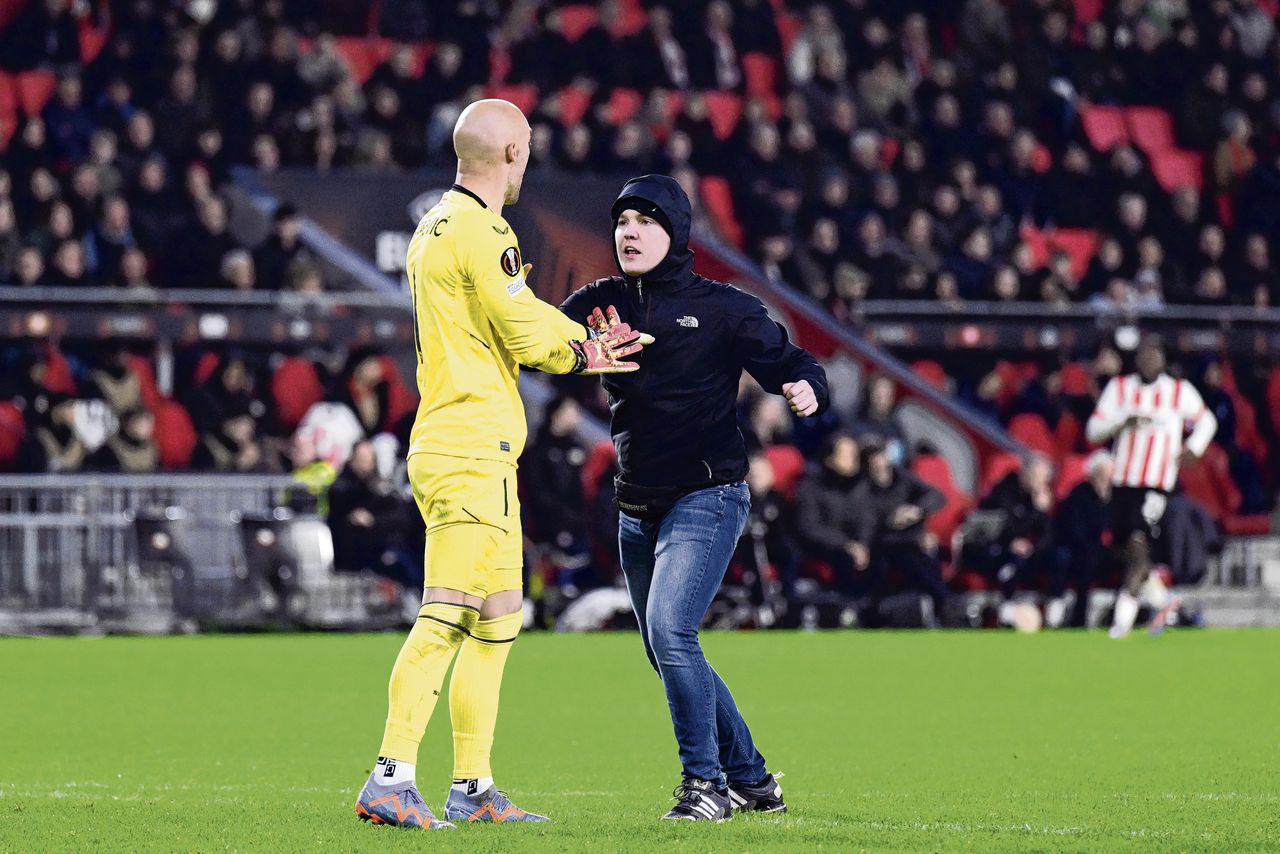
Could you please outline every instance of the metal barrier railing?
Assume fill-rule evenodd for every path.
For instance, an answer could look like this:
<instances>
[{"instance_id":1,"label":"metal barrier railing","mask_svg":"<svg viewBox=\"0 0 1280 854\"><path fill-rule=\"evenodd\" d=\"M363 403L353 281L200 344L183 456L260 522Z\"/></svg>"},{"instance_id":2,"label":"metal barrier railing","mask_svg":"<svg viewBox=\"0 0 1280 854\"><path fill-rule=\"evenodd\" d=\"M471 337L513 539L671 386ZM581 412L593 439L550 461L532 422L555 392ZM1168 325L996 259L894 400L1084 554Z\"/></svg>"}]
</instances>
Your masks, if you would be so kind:
<instances>
[{"instance_id":1,"label":"metal barrier railing","mask_svg":"<svg viewBox=\"0 0 1280 854\"><path fill-rule=\"evenodd\" d=\"M74 630L107 623L128 630L165 629L181 618L206 618L221 624L233 624L251 610L260 618L266 608L258 606L241 542L240 519L259 517L284 503L297 482L288 476L222 475L57 475L0 477L0 631L26 625ZM372 579L348 576L328 583L329 564L314 580L305 598L317 602L343 591L348 612L327 611L320 621L340 625L342 612L358 621L383 605ZM149 514L167 515L190 560L171 571L140 553L135 518ZM322 520L295 522L313 532L326 529Z\"/></svg>"}]
</instances>

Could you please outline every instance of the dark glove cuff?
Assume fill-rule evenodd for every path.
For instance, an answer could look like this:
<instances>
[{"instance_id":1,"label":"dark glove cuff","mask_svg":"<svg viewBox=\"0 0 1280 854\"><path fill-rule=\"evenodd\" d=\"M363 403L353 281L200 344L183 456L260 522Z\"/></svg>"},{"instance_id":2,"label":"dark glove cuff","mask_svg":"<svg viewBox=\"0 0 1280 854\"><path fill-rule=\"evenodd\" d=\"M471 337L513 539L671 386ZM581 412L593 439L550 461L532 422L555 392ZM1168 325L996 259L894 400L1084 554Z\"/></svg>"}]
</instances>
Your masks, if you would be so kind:
<instances>
[{"instance_id":1,"label":"dark glove cuff","mask_svg":"<svg viewBox=\"0 0 1280 854\"><path fill-rule=\"evenodd\" d=\"M571 372L575 374L580 373L586 369L588 364L588 360L582 342L576 340L572 340L568 343L575 353L576 361L575 365Z\"/></svg>"}]
</instances>

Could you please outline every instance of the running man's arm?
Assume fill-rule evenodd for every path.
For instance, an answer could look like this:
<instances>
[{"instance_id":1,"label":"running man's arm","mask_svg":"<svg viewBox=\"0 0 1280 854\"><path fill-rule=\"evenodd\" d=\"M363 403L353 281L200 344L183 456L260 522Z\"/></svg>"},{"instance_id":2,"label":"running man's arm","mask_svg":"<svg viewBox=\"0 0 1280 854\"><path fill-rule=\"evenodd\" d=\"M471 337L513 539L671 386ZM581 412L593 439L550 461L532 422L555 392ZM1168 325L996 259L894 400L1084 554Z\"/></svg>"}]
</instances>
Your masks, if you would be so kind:
<instances>
[{"instance_id":1,"label":"running man's arm","mask_svg":"<svg viewBox=\"0 0 1280 854\"><path fill-rule=\"evenodd\" d=\"M1110 441L1125 424L1126 418L1120 398L1120 379L1114 376L1108 383L1086 425L1086 438L1090 443L1099 444Z\"/></svg>"},{"instance_id":2,"label":"running man's arm","mask_svg":"<svg viewBox=\"0 0 1280 854\"><path fill-rule=\"evenodd\" d=\"M751 304L740 322L735 336L734 345L743 367L768 392L782 395L786 384L807 380L817 400L818 408L813 414L819 415L827 408L829 397L826 372L813 356L790 341L785 329L770 317L763 303L754 297L744 294Z\"/></svg>"},{"instance_id":3,"label":"running man's arm","mask_svg":"<svg viewBox=\"0 0 1280 854\"><path fill-rule=\"evenodd\" d=\"M1199 393L1190 382L1180 379L1181 391L1178 401L1178 413L1185 421L1194 423L1193 430L1184 443L1184 448L1190 451L1198 458L1204 454L1216 433L1218 425L1216 417L1205 405Z\"/></svg>"}]
</instances>

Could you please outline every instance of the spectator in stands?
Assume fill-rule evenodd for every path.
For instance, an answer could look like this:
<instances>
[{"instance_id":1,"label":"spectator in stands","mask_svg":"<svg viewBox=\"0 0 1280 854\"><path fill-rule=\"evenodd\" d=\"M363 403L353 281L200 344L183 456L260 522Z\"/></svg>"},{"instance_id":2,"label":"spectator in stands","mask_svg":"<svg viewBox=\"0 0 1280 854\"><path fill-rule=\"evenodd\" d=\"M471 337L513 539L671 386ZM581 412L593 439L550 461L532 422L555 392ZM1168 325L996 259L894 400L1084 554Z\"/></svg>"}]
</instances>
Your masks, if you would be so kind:
<instances>
[{"instance_id":1,"label":"spectator in stands","mask_svg":"<svg viewBox=\"0 0 1280 854\"><path fill-rule=\"evenodd\" d=\"M881 596L903 588L918 590L926 596L931 608L924 613L924 623L932 628L940 624L947 595L935 544L925 529L925 520L946 503L943 494L894 464L885 446L872 443L865 446L862 455L863 478L851 494L850 500L860 515L855 540L869 544L870 569L877 591Z\"/></svg>"},{"instance_id":2,"label":"spectator in stands","mask_svg":"<svg viewBox=\"0 0 1280 854\"><path fill-rule=\"evenodd\" d=\"M106 352L89 373L91 397L104 400L113 412L122 419L128 414L144 407L141 376L133 369L131 352L123 345L116 345Z\"/></svg>"},{"instance_id":3,"label":"spectator in stands","mask_svg":"<svg viewBox=\"0 0 1280 854\"><path fill-rule=\"evenodd\" d=\"M211 432L218 431L226 421L236 415L246 413L256 419L266 415L265 405L254 396L252 376L242 356L234 352L223 357L220 364L211 376L187 397L186 406L198 431Z\"/></svg>"},{"instance_id":4,"label":"spectator in stands","mask_svg":"<svg viewBox=\"0 0 1280 854\"><path fill-rule=\"evenodd\" d=\"M747 521L731 562L742 574L741 582L751 590L752 602L758 606L773 604L778 595L788 599L793 593L801 552L794 535L791 505L775 487L774 470L766 453L758 451L749 455L746 480L751 494L751 504Z\"/></svg>"},{"instance_id":5,"label":"spectator in stands","mask_svg":"<svg viewBox=\"0 0 1280 854\"><path fill-rule=\"evenodd\" d=\"M291 262L304 251L301 241L301 218L296 208L289 203L279 205L273 215L271 234L254 250L254 263L258 281L264 288L274 290L284 289L286 282L286 273Z\"/></svg>"},{"instance_id":6,"label":"spectator in stands","mask_svg":"<svg viewBox=\"0 0 1280 854\"><path fill-rule=\"evenodd\" d=\"M390 383L384 372L384 357L373 349L355 348L349 354L333 398L347 405L355 415L365 434L371 436L385 430L389 411Z\"/></svg>"},{"instance_id":7,"label":"spectator in stands","mask_svg":"<svg viewBox=\"0 0 1280 854\"><path fill-rule=\"evenodd\" d=\"M43 391L32 398L26 411L26 429L19 455L18 467L20 471L57 473L80 471L89 453L87 445L75 428L76 400L71 396L54 392Z\"/></svg>"},{"instance_id":8,"label":"spectator in stands","mask_svg":"<svg viewBox=\"0 0 1280 854\"><path fill-rule=\"evenodd\" d=\"M1053 507L1052 477L1053 469L1049 460L1036 453L1025 459L1019 469L1002 478L979 503L979 509L999 512L1004 517L998 535L987 545L982 554L972 556L977 566L1006 597L1010 597L1019 589L1035 589L1043 585L1048 569L1051 546L1051 514Z\"/></svg>"},{"instance_id":9,"label":"spectator in stands","mask_svg":"<svg viewBox=\"0 0 1280 854\"><path fill-rule=\"evenodd\" d=\"M50 152L56 160L67 162L77 161L87 156L89 143L94 127L88 111L83 104L82 85L78 74L66 73L59 78L54 97L45 105L42 116L48 137Z\"/></svg>"},{"instance_id":10,"label":"spectator in stands","mask_svg":"<svg viewBox=\"0 0 1280 854\"><path fill-rule=\"evenodd\" d=\"M581 407L574 398L559 394L547 404L543 412L543 422L528 449L525 481L536 486L528 491L524 504L533 522L532 529L537 532L540 541L550 544L561 556L576 556L585 553L587 540L583 511L584 497L582 474L587 454L578 442L577 432L583 421Z\"/></svg>"},{"instance_id":11,"label":"spectator in stands","mask_svg":"<svg viewBox=\"0 0 1280 854\"><path fill-rule=\"evenodd\" d=\"M154 439L155 427L155 416L145 408L136 408L124 413L121 417L119 430L106 439L105 443L85 459L85 469L133 474L153 473L159 468L159 452Z\"/></svg>"},{"instance_id":12,"label":"spectator in stands","mask_svg":"<svg viewBox=\"0 0 1280 854\"><path fill-rule=\"evenodd\" d=\"M79 240L68 239L60 242L54 249L48 276L48 284L60 287L77 287L98 284L89 272L83 244Z\"/></svg>"},{"instance_id":13,"label":"spectator in stands","mask_svg":"<svg viewBox=\"0 0 1280 854\"><path fill-rule=\"evenodd\" d=\"M20 287L40 286L49 284L41 252L36 247L29 245L24 245L18 251L14 264L14 272L15 284Z\"/></svg>"},{"instance_id":14,"label":"spectator in stands","mask_svg":"<svg viewBox=\"0 0 1280 854\"><path fill-rule=\"evenodd\" d=\"M323 293L324 289L323 275L320 267L308 256L299 255L288 267L286 273L286 290L294 293L316 295Z\"/></svg>"},{"instance_id":15,"label":"spectator in stands","mask_svg":"<svg viewBox=\"0 0 1280 854\"><path fill-rule=\"evenodd\" d=\"M255 286L255 273L253 257L246 249L238 248L230 251L223 256L220 268L221 286L227 288L243 291L252 291Z\"/></svg>"},{"instance_id":16,"label":"spectator in stands","mask_svg":"<svg viewBox=\"0 0 1280 854\"><path fill-rule=\"evenodd\" d=\"M796 495L796 528L798 541L804 553L829 565L833 572L836 589L848 595L868 595L872 593L870 577L866 573L870 563L870 545L862 515L864 511L856 502L855 495L861 481L861 462L858 442L850 433L834 432L824 442L819 462L811 467L799 484ZM784 576L788 595L793 582Z\"/></svg>"},{"instance_id":17,"label":"spectator in stands","mask_svg":"<svg viewBox=\"0 0 1280 854\"><path fill-rule=\"evenodd\" d=\"M259 436L257 422L250 411L233 409L226 412L223 420L211 429L203 433L192 456L191 465L194 470L241 473L277 473L283 470L282 463Z\"/></svg>"},{"instance_id":18,"label":"spectator in stands","mask_svg":"<svg viewBox=\"0 0 1280 854\"><path fill-rule=\"evenodd\" d=\"M5 69L24 70L45 67L61 68L80 62L80 52L77 23L70 0L38 0L26 4L16 19L7 27L0 45L1 64Z\"/></svg>"},{"instance_id":19,"label":"spectator in stands","mask_svg":"<svg viewBox=\"0 0 1280 854\"><path fill-rule=\"evenodd\" d=\"M333 536L335 566L339 571L352 572L371 571L398 581L407 590L420 592L423 582L423 567L416 551L409 548L411 526L420 525L415 519L416 509L379 471L373 443L364 439L354 445L350 459L329 488L327 521Z\"/></svg>"},{"instance_id":20,"label":"spectator in stands","mask_svg":"<svg viewBox=\"0 0 1280 854\"><path fill-rule=\"evenodd\" d=\"M128 288L148 289L152 287L148 272L148 265L147 258L140 249L132 248L123 252L118 270L106 282L117 287Z\"/></svg>"},{"instance_id":21,"label":"spectator in stands","mask_svg":"<svg viewBox=\"0 0 1280 854\"><path fill-rule=\"evenodd\" d=\"M875 374L868 380L864 407L852 425L853 433L863 445L873 445L883 448L893 465L903 465L908 459L909 453L904 432L896 415L896 393L894 381L885 374Z\"/></svg>"},{"instance_id":22,"label":"spectator in stands","mask_svg":"<svg viewBox=\"0 0 1280 854\"><path fill-rule=\"evenodd\" d=\"M22 244L12 200L6 196L0 195L0 283L9 284L14 279L18 256L22 248Z\"/></svg>"},{"instance_id":23,"label":"spectator in stands","mask_svg":"<svg viewBox=\"0 0 1280 854\"><path fill-rule=\"evenodd\" d=\"M1089 591L1094 584L1103 583L1110 568L1108 505L1110 499L1114 461L1108 451L1100 450L1090 455L1086 463L1086 479L1073 488L1054 513L1052 541L1053 545L1053 561L1051 582L1048 591L1049 601L1046 607L1046 623L1051 627L1066 625L1082 628L1086 623ZM1068 620L1066 615L1067 601L1065 595L1069 589L1074 595L1074 605Z\"/></svg>"}]
</instances>

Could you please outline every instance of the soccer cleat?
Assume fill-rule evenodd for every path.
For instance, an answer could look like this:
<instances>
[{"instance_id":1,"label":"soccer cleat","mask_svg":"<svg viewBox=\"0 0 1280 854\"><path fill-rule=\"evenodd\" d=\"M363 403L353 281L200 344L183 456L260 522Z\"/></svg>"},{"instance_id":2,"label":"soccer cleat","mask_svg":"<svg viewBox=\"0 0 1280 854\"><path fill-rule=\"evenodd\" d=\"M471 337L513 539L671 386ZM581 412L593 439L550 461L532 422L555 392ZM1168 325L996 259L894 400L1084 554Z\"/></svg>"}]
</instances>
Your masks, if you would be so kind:
<instances>
[{"instance_id":1,"label":"soccer cleat","mask_svg":"<svg viewBox=\"0 0 1280 854\"><path fill-rule=\"evenodd\" d=\"M482 822L502 823L509 822L547 822L551 820L547 817L526 811L515 806L506 795L494 786L490 786L486 791L475 795L463 794L451 788L445 807L445 818L451 821Z\"/></svg>"},{"instance_id":2,"label":"soccer cleat","mask_svg":"<svg viewBox=\"0 0 1280 854\"><path fill-rule=\"evenodd\" d=\"M756 786L743 783L730 783L727 790L734 811L750 811L766 813L778 813L785 812L787 808L782 795L782 788L777 781L783 774L767 774Z\"/></svg>"},{"instance_id":3,"label":"soccer cleat","mask_svg":"<svg viewBox=\"0 0 1280 854\"><path fill-rule=\"evenodd\" d=\"M1158 637L1176 619L1178 609L1181 603L1179 597L1173 596L1166 605L1155 614L1149 626L1149 635Z\"/></svg>"},{"instance_id":4,"label":"soccer cleat","mask_svg":"<svg viewBox=\"0 0 1280 854\"><path fill-rule=\"evenodd\" d=\"M1129 634L1129 630L1113 625L1109 630L1108 634L1111 639L1125 639Z\"/></svg>"},{"instance_id":5,"label":"soccer cleat","mask_svg":"<svg viewBox=\"0 0 1280 854\"><path fill-rule=\"evenodd\" d=\"M663 816L662 820L679 820L723 822L732 818L733 808L728 793L717 792L712 782L696 779L686 779L672 792L677 804Z\"/></svg>"},{"instance_id":6,"label":"soccer cleat","mask_svg":"<svg viewBox=\"0 0 1280 854\"><path fill-rule=\"evenodd\" d=\"M413 783L408 783L397 786L381 786L371 778L364 787L355 805L355 811L360 819L374 824L425 829L455 829L453 824L435 818Z\"/></svg>"}]
</instances>

